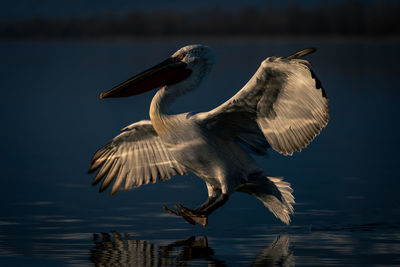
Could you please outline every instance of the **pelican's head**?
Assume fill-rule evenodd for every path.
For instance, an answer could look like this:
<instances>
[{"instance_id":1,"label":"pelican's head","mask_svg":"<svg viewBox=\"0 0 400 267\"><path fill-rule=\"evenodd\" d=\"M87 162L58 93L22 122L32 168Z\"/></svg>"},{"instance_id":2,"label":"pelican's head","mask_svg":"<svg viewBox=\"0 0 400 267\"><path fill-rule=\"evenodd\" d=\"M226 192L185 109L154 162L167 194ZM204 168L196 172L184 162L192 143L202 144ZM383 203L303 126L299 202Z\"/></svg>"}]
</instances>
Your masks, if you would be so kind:
<instances>
[{"instance_id":1,"label":"pelican's head","mask_svg":"<svg viewBox=\"0 0 400 267\"><path fill-rule=\"evenodd\" d=\"M212 48L202 45L190 45L182 48L177 51L170 57L159 64L139 74L116 86L107 92L101 93L100 98L123 97L133 96L154 89L165 86L169 88L179 89L181 91L191 90L197 87L209 72L216 59L216 53Z\"/></svg>"}]
</instances>

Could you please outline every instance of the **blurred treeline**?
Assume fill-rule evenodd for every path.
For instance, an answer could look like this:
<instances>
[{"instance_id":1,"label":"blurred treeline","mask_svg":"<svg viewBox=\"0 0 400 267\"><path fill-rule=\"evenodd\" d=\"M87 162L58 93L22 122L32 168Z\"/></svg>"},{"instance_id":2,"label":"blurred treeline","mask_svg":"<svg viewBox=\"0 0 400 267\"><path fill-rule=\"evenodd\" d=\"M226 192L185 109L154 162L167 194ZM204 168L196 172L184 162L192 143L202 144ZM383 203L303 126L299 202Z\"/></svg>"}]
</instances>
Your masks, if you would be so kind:
<instances>
[{"instance_id":1,"label":"blurred treeline","mask_svg":"<svg viewBox=\"0 0 400 267\"><path fill-rule=\"evenodd\" d=\"M32 18L21 20L0 21L0 38L33 38L85 38L108 37L143 36L199 35L219 36L232 35L281 36L296 36L307 35L330 36L366 36L370 37L389 36L397 36L400 32L400 2L380 2L373 4L365 5L360 2L349 1L339 4L333 4L329 6L320 6L302 7L295 4L290 4L284 7L266 6L262 8L250 7L234 10L215 8L186 11L167 10L147 11L133 11L124 14L108 13L85 17L63 18Z\"/></svg>"}]
</instances>

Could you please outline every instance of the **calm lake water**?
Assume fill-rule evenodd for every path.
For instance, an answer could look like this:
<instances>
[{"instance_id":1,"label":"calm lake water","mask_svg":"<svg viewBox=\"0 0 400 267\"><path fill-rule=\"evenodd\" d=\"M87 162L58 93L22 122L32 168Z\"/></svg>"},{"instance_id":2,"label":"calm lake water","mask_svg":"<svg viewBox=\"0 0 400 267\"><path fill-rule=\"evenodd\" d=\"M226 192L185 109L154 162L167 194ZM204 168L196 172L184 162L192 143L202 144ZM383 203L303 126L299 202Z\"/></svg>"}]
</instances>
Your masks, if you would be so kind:
<instances>
[{"instance_id":1,"label":"calm lake water","mask_svg":"<svg viewBox=\"0 0 400 267\"><path fill-rule=\"evenodd\" d=\"M0 265L73 266L124 264L135 266L173 266L177 265L208 266L333 265L400 265L400 208L398 198L400 181L399 172L399 107L400 87L398 82L399 42L288 41L250 40L140 40L85 42L0 42L1 133L0 242ZM112 197L108 193L98 194L98 188L90 186L93 176L86 175L90 159L94 151L114 137L121 128L135 121L148 118L148 108L154 91L133 98L99 100L99 93L169 56L180 47L192 43L202 43L214 47L219 54L219 59L207 81L195 92L180 99L173 108L176 112L208 110L222 103L243 86L266 56L287 55L306 47L317 47L318 52L308 57L330 98L331 122L306 150L288 158L271 151L268 157L256 158L269 176L285 176L292 185L296 199L295 214L290 226L283 225L256 199L240 193L234 194L224 207L211 216L207 227L191 226L181 219L165 213L160 206L180 203L192 208L206 199L206 188L202 181L191 174L118 194Z\"/></svg>"}]
</instances>

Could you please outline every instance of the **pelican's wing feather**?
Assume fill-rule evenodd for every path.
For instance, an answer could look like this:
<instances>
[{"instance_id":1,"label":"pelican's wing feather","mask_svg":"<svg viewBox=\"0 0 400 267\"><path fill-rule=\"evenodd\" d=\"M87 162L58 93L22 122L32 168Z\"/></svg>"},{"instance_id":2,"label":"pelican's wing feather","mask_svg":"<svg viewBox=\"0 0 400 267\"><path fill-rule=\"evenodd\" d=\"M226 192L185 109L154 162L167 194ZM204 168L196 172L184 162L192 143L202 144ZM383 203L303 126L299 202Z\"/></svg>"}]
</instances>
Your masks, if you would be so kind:
<instances>
[{"instance_id":1,"label":"pelican's wing feather","mask_svg":"<svg viewBox=\"0 0 400 267\"><path fill-rule=\"evenodd\" d=\"M115 194L125 181L124 190L129 190L134 186L138 186L159 180L165 180L176 174L184 175L186 172L185 168L177 162L169 151L163 144L160 138L155 131L150 121L147 120L134 123L122 129L120 134L102 148L95 153L92 159L89 174L99 169L93 181L94 185L104 179L99 191L102 192L114 181L111 194Z\"/></svg>"},{"instance_id":2,"label":"pelican's wing feather","mask_svg":"<svg viewBox=\"0 0 400 267\"><path fill-rule=\"evenodd\" d=\"M270 146L276 151L285 155L290 155L306 147L328 122L329 118L328 109L328 100L320 82L309 67L309 62L298 57L306 55L315 51L315 49L306 49L288 57L271 57L264 60L255 74L241 90L225 103L210 112L199 114L198 118L211 130L217 131L222 134L226 131L234 131L238 140L246 145L255 152L260 153Z\"/></svg>"}]
</instances>

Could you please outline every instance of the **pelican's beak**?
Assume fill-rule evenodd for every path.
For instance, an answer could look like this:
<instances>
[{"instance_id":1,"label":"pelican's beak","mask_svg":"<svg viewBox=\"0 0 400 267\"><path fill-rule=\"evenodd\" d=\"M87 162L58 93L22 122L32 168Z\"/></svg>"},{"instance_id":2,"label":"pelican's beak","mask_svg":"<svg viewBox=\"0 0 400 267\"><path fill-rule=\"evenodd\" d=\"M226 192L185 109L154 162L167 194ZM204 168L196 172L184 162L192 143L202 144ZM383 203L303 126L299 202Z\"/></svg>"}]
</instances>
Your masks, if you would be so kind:
<instances>
[{"instance_id":1,"label":"pelican's beak","mask_svg":"<svg viewBox=\"0 0 400 267\"><path fill-rule=\"evenodd\" d=\"M101 93L100 96L101 99L106 98L125 97L137 95L162 86L175 84L185 79L190 75L192 71L186 68L187 64L176 58L171 57L157 65L137 75L118 85L106 92Z\"/></svg>"}]
</instances>

